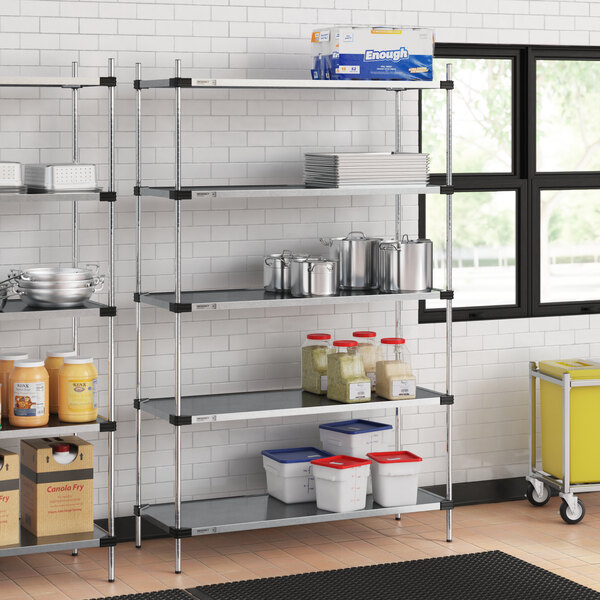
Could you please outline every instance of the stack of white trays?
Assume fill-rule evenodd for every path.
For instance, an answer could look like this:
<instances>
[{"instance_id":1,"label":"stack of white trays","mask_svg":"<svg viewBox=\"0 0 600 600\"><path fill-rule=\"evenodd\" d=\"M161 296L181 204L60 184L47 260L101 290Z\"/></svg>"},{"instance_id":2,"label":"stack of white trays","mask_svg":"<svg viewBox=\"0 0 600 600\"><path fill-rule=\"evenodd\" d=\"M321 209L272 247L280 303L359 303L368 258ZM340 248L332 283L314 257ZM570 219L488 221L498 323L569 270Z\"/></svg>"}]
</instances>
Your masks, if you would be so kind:
<instances>
[{"instance_id":1,"label":"stack of white trays","mask_svg":"<svg viewBox=\"0 0 600 600\"><path fill-rule=\"evenodd\" d=\"M397 185L404 185L427 186L429 181L429 155L421 153L404 153L377 152L371 153L346 152L342 153L305 153L304 180L307 187L319 188L384 185L392 186Z\"/></svg>"}]
</instances>

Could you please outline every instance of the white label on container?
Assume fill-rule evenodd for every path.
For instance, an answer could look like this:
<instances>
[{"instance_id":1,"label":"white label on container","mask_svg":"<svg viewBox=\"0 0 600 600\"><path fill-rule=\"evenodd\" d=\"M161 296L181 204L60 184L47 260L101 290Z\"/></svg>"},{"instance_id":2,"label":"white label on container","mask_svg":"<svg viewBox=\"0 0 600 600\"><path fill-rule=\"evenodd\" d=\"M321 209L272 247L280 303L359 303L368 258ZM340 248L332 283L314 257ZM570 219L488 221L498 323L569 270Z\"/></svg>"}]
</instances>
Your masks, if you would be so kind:
<instances>
[{"instance_id":1,"label":"white label on container","mask_svg":"<svg viewBox=\"0 0 600 600\"><path fill-rule=\"evenodd\" d=\"M416 396L416 380L394 380L392 383L392 396L396 397L399 396Z\"/></svg>"},{"instance_id":2,"label":"white label on container","mask_svg":"<svg viewBox=\"0 0 600 600\"><path fill-rule=\"evenodd\" d=\"M376 372L365 372L366 376L371 380L371 386L373 390L376 386Z\"/></svg>"},{"instance_id":3,"label":"white label on container","mask_svg":"<svg viewBox=\"0 0 600 600\"><path fill-rule=\"evenodd\" d=\"M322 375L320 378L320 387L322 392L327 391L327 375Z\"/></svg>"},{"instance_id":4,"label":"white label on container","mask_svg":"<svg viewBox=\"0 0 600 600\"><path fill-rule=\"evenodd\" d=\"M347 74L360 74L360 66L358 65L341 65L338 67L336 67L336 73Z\"/></svg>"},{"instance_id":5,"label":"white label on container","mask_svg":"<svg viewBox=\"0 0 600 600\"><path fill-rule=\"evenodd\" d=\"M353 383L349 384L349 400L366 399L370 398L371 392L371 387L370 383L364 382L359 383Z\"/></svg>"},{"instance_id":6,"label":"white label on container","mask_svg":"<svg viewBox=\"0 0 600 600\"><path fill-rule=\"evenodd\" d=\"M32 417L43 416L45 413L45 400L46 386L45 382L19 383L15 381L13 389L13 397L14 415L20 417Z\"/></svg>"}]
</instances>

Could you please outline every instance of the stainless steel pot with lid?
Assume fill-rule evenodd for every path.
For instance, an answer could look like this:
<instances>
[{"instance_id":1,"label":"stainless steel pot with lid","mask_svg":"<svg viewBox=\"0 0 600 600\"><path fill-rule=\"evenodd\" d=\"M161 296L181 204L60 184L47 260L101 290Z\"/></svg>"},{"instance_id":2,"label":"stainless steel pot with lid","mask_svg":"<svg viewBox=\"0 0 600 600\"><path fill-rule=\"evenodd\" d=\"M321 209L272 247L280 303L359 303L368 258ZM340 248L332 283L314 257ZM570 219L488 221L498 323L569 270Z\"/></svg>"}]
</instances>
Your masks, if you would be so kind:
<instances>
[{"instance_id":1,"label":"stainless steel pot with lid","mask_svg":"<svg viewBox=\"0 0 600 600\"><path fill-rule=\"evenodd\" d=\"M379 250L379 290L384 293L394 293L400 291L400 270L399 265L401 249L401 243L397 240L385 240L380 243Z\"/></svg>"},{"instance_id":2,"label":"stainless steel pot with lid","mask_svg":"<svg viewBox=\"0 0 600 600\"><path fill-rule=\"evenodd\" d=\"M401 243L401 250L399 256L399 261L400 291L429 291L433 286L432 280L433 276L433 245L431 240L425 238L421 238L410 240L407 235L403 235Z\"/></svg>"},{"instance_id":3,"label":"stainless steel pot with lid","mask_svg":"<svg viewBox=\"0 0 600 600\"><path fill-rule=\"evenodd\" d=\"M331 296L337 294L338 286L337 261L329 260L323 257L309 256L309 257L298 259L293 259L291 266L291 294L295 297L320 296Z\"/></svg>"},{"instance_id":4,"label":"stainless steel pot with lid","mask_svg":"<svg viewBox=\"0 0 600 600\"><path fill-rule=\"evenodd\" d=\"M331 259L339 261L339 283L342 288L351 289L370 289L378 287L378 275L379 245L383 238L369 237L359 231L352 231L346 237L328 238L321 238L321 243L330 248L329 254Z\"/></svg>"},{"instance_id":5,"label":"stainless steel pot with lid","mask_svg":"<svg viewBox=\"0 0 600 600\"><path fill-rule=\"evenodd\" d=\"M275 292L290 291L290 268L291 262L295 255L291 250L284 250L278 254L270 254L264 258L263 273L264 271L264 287L266 291Z\"/></svg>"}]
</instances>

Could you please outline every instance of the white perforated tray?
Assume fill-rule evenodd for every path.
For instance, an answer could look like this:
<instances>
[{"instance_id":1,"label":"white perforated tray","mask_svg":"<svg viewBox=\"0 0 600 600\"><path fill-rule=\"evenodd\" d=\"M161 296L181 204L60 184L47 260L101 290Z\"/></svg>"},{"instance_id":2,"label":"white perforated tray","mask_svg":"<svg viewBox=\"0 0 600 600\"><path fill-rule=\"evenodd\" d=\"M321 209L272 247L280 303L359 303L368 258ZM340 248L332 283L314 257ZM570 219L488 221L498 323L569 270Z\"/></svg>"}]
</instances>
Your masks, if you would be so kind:
<instances>
[{"instance_id":1,"label":"white perforated tray","mask_svg":"<svg viewBox=\"0 0 600 600\"><path fill-rule=\"evenodd\" d=\"M51 191L80 190L91 190L96 189L96 167L92 164L29 164L24 166L24 181L26 186Z\"/></svg>"},{"instance_id":2,"label":"white perforated tray","mask_svg":"<svg viewBox=\"0 0 600 600\"><path fill-rule=\"evenodd\" d=\"M20 163L4 161L5 162L0 162L0 187L5 188L17 188L23 186L22 168Z\"/></svg>"}]
</instances>

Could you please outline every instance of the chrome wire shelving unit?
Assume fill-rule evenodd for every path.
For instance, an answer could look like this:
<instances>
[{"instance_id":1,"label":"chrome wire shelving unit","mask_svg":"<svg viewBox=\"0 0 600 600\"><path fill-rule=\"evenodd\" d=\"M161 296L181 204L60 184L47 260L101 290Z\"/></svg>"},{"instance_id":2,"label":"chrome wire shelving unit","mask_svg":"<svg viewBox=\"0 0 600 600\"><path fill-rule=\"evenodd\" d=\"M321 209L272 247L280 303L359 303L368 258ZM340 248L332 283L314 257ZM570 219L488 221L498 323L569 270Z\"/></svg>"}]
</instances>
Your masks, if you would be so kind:
<instances>
[{"instance_id":1,"label":"chrome wire shelving unit","mask_svg":"<svg viewBox=\"0 0 600 600\"><path fill-rule=\"evenodd\" d=\"M78 203L82 201L105 202L108 206L108 257L106 278L107 288L107 303L89 301L76 308L39 309L28 307L19 299L9 299L0 313L0 321L14 319L38 319L72 317L72 349L79 351L79 317L95 315L107 318L108 332L108 382L107 415L98 417L96 421L85 423L64 423L52 415L47 426L36 428L24 428L14 427L4 422L0 431L0 447L4 440L17 440L40 437L58 437L66 435L83 435L87 433L106 433L108 437L108 525L106 530L96 525L93 532L43 537L36 537L22 527L19 544L8 546L0 546L0 557L23 555L35 553L71 550L75 556L80 548L108 547L107 579L111 582L115 580L115 552L116 538L114 534L115 505L114 482L115 433L116 427L114 400L115 395L114 362L115 347L114 324L116 309L114 298L114 204L116 200L115 183L115 91L114 59L109 59L107 77L79 77L78 72L78 62L72 62L72 77L0 77L0 87L55 88L71 89L72 107L72 163L79 162L79 93L83 88L96 87L107 87L108 125L108 190L64 192L45 192L24 188L20 191L0 192L0 202L26 202L30 200L49 200L71 203L72 229L72 266L79 266L79 226Z\"/></svg>"},{"instance_id":2,"label":"chrome wire shelving unit","mask_svg":"<svg viewBox=\"0 0 600 600\"><path fill-rule=\"evenodd\" d=\"M134 85L137 92L136 160L137 170L135 187L137 235L136 241L137 279L135 295L137 340L136 421L137 457L136 502L136 547L141 547L143 518L175 538L175 573L182 571L182 538L199 535L376 516L438 510L446 510L446 540L452 540L452 410L454 399L452 392L452 150L451 106L453 85L451 65L447 65L446 80L434 82L274 80L252 79L194 79L181 77L181 62L177 60L173 79L143 80L141 63L137 63ZM181 281L182 201L218 198L311 197L360 195L395 194L396 200L395 228L397 237L401 238L400 197L405 194L446 194L446 288L420 293L343 292L335 297L294 298L288 295L267 293L263 289L182 291ZM395 98L395 152L401 151L400 105L402 92L408 90L446 90L447 122L446 184L442 186L388 186L325 188L310 188L300 185L181 186L182 89L212 89L380 90L392 92ZM181 315L188 312L394 301L396 306L396 334L401 332L402 302L429 299L446 300L446 391L442 393L418 387L414 400L388 401L374 395L369 403L343 404L299 390L291 389L183 397L181 381ZM365 510L346 513L334 513L318 510L315 503L287 505L265 494L182 502L181 459L182 427L193 424L310 415L319 415L393 408L396 415L396 447L400 448L401 408L442 405L447 412L447 472L445 497L420 488L416 505L385 508L375 504L369 495ZM175 98L175 184L170 187L142 187L141 148L142 90L173 87ZM148 196L174 201L175 221L175 290L167 292L145 292L142 287L142 199ZM175 386L173 398L144 398L142 392L142 304L149 305L175 313ZM165 420L174 426L175 473L173 503L144 504L142 493L142 413Z\"/></svg>"}]
</instances>

